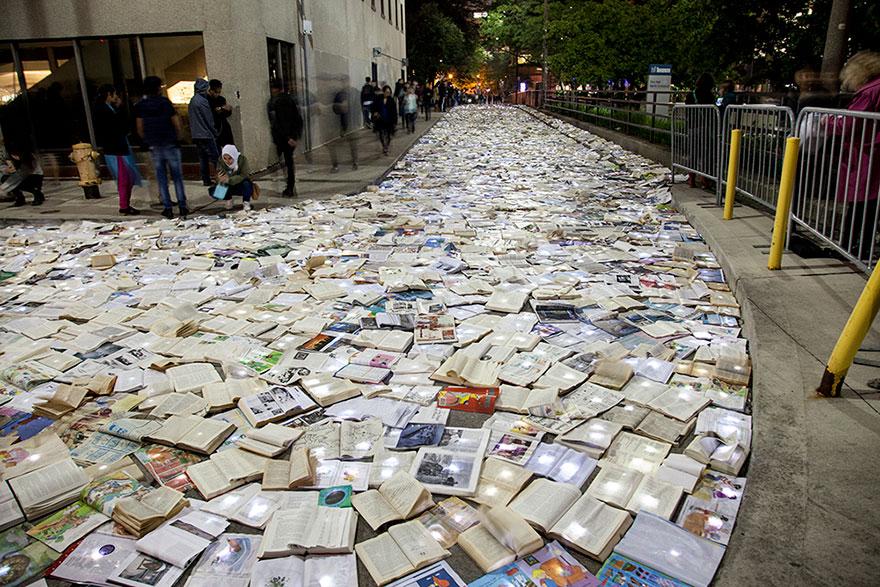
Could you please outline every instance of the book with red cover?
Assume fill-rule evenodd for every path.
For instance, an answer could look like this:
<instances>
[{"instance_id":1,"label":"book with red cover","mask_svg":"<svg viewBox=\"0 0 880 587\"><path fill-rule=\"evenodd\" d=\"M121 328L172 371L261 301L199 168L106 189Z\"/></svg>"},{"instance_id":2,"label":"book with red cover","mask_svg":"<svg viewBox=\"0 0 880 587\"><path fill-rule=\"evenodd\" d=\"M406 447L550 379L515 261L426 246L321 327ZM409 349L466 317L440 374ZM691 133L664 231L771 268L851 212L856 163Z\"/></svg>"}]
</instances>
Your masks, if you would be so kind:
<instances>
[{"instance_id":1,"label":"book with red cover","mask_svg":"<svg viewBox=\"0 0 880 587\"><path fill-rule=\"evenodd\" d=\"M499 395L499 388L446 387L437 394L437 407L462 411L489 414L493 413L495 404Z\"/></svg>"}]
</instances>

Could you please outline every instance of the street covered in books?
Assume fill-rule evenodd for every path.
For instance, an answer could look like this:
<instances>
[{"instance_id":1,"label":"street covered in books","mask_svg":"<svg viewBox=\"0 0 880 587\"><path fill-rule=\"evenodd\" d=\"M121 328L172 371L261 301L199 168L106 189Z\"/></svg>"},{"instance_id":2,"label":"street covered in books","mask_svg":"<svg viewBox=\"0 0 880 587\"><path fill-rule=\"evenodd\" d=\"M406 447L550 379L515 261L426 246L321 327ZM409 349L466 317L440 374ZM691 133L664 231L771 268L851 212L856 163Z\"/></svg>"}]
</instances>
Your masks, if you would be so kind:
<instances>
[{"instance_id":1,"label":"street covered in books","mask_svg":"<svg viewBox=\"0 0 880 587\"><path fill-rule=\"evenodd\" d=\"M169 587L176 584L236 586L467 585L709 585L729 548L736 549L735 523L744 494L752 436L750 400L751 362L737 303L711 250L683 215L671 207L668 170L583 130L524 107L464 105L453 109L402 157L381 183L359 194L220 216L192 216L187 220L10 224L0 229L0 434L3 481L0 496L1 583L22 585L41 577L88 584Z\"/></svg>"}]
</instances>

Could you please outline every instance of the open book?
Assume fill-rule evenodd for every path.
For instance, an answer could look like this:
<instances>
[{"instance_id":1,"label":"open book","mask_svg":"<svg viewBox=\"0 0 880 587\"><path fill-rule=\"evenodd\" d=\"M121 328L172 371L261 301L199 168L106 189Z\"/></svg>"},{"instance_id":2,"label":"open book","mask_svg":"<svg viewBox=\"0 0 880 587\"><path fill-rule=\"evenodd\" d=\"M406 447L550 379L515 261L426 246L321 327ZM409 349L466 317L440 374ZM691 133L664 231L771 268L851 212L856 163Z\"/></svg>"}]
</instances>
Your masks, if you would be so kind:
<instances>
[{"instance_id":1,"label":"open book","mask_svg":"<svg viewBox=\"0 0 880 587\"><path fill-rule=\"evenodd\" d=\"M369 540L357 544L355 548L358 557L377 584L381 586L440 560L450 555L431 535L420 522L414 520L401 524L392 526L389 531Z\"/></svg>"},{"instance_id":2,"label":"open book","mask_svg":"<svg viewBox=\"0 0 880 587\"><path fill-rule=\"evenodd\" d=\"M290 556L285 558L259 560L254 564L250 577L250 584L254 587L263 587L286 586L291 587L302 586L357 587L357 566L354 554L340 555L305 557Z\"/></svg>"},{"instance_id":3,"label":"open book","mask_svg":"<svg viewBox=\"0 0 880 587\"><path fill-rule=\"evenodd\" d=\"M386 481L376 490L370 490L353 496L351 501L353 505L374 531L390 521L409 519L434 506L431 495L424 486L420 483L410 474L404 471L399 471Z\"/></svg>"},{"instance_id":4,"label":"open book","mask_svg":"<svg viewBox=\"0 0 880 587\"><path fill-rule=\"evenodd\" d=\"M198 511L190 511L175 519L166 523L138 540L136 544L137 550L179 568L184 569L221 534L228 526L228 522L220 517Z\"/></svg>"},{"instance_id":5,"label":"open book","mask_svg":"<svg viewBox=\"0 0 880 587\"><path fill-rule=\"evenodd\" d=\"M532 472L520 466L491 456L484 461L475 495L471 500L490 507L499 506L507 506L532 476Z\"/></svg>"},{"instance_id":6,"label":"open book","mask_svg":"<svg viewBox=\"0 0 880 587\"><path fill-rule=\"evenodd\" d=\"M302 486L314 485L317 461L307 448L298 448L291 451L289 460L282 460L266 459L263 472L262 485L263 490L287 490Z\"/></svg>"},{"instance_id":7,"label":"open book","mask_svg":"<svg viewBox=\"0 0 880 587\"><path fill-rule=\"evenodd\" d=\"M245 483L259 478L263 473L267 459L256 454L235 447L214 454L210 459L190 465L186 472L191 482L206 499L210 499L227 492Z\"/></svg>"},{"instance_id":8,"label":"open book","mask_svg":"<svg viewBox=\"0 0 880 587\"><path fill-rule=\"evenodd\" d=\"M295 503L296 509L284 509L276 511L267 526L258 554L258 558L272 558L304 553L319 554L330 554L349 553L353 551L357 524L357 515L352 508L340 508L322 507L317 504L317 500L310 500Z\"/></svg>"},{"instance_id":9,"label":"open book","mask_svg":"<svg viewBox=\"0 0 880 587\"><path fill-rule=\"evenodd\" d=\"M298 386L272 386L253 395L242 397L238 402L238 406L251 424L257 426L289 417L294 416L314 408L316 404Z\"/></svg>"},{"instance_id":10,"label":"open book","mask_svg":"<svg viewBox=\"0 0 880 587\"><path fill-rule=\"evenodd\" d=\"M28 520L33 520L44 516L76 501L79 497L81 491L89 481L88 476L83 469L76 465L72 459L68 458L50 466L35 470L10 480L9 486L18 501Z\"/></svg>"},{"instance_id":11,"label":"open book","mask_svg":"<svg viewBox=\"0 0 880 587\"><path fill-rule=\"evenodd\" d=\"M145 495L128 497L120 499L116 502L112 512L112 518L131 534L140 537L153 530L167 520L181 512L189 503L179 491L166 487L160 487L150 491Z\"/></svg>"},{"instance_id":12,"label":"open book","mask_svg":"<svg viewBox=\"0 0 880 587\"><path fill-rule=\"evenodd\" d=\"M235 443L241 448L268 458L273 458L287 450L293 442L303 434L303 429L285 427L274 423L270 423L261 428L254 428L246 431Z\"/></svg>"},{"instance_id":13,"label":"open book","mask_svg":"<svg viewBox=\"0 0 880 587\"><path fill-rule=\"evenodd\" d=\"M235 425L220 420L208 419L193 415L184 416L172 415L163 424L162 428L143 437L157 443L189 450L202 454L210 454L216 450L230 434L235 431Z\"/></svg>"},{"instance_id":14,"label":"open book","mask_svg":"<svg viewBox=\"0 0 880 587\"><path fill-rule=\"evenodd\" d=\"M229 409L235 407L240 398L251 396L256 394L266 389L267 385L263 380L255 378L248 378L244 379L229 379L224 382L209 383L202 388L202 396L207 402L209 411L215 411Z\"/></svg>"},{"instance_id":15,"label":"open book","mask_svg":"<svg viewBox=\"0 0 880 587\"><path fill-rule=\"evenodd\" d=\"M36 416L42 416L57 419L64 415L73 411L81 405L89 391L88 387L77 385L60 384L51 398L50 397L45 403L33 404L33 414Z\"/></svg>"},{"instance_id":16,"label":"open book","mask_svg":"<svg viewBox=\"0 0 880 587\"><path fill-rule=\"evenodd\" d=\"M462 548L477 564L485 572L490 572L512 562L519 556L533 552L543 546L543 539L523 518L508 507L494 507L487 511L481 523L466 530L459 535L458 543Z\"/></svg>"}]
</instances>

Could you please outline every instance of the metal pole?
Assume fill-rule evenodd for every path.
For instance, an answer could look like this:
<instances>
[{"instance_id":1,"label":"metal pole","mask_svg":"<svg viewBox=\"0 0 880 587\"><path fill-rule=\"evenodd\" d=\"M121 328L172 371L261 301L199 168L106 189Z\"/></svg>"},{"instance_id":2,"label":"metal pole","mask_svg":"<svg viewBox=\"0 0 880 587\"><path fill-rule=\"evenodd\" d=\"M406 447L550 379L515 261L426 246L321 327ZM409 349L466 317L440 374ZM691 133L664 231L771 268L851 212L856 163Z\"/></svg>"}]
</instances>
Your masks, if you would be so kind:
<instances>
[{"instance_id":1,"label":"metal pole","mask_svg":"<svg viewBox=\"0 0 880 587\"><path fill-rule=\"evenodd\" d=\"M786 239L785 233L789 217L797 167L798 152L800 143L800 138L790 136L787 140L776 210L774 226L771 242L771 248L768 263L768 270L780 270L784 243Z\"/></svg>"},{"instance_id":2,"label":"metal pole","mask_svg":"<svg viewBox=\"0 0 880 587\"><path fill-rule=\"evenodd\" d=\"M548 51L547 47L548 27L549 13L548 0L544 0L543 27L543 50L542 73L543 97L542 102L546 102L548 81L549 80L548 71Z\"/></svg>"},{"instance_id":3,"label":"metal pole","mask_svg":"<svg viewBox=\"0 0 880 587\"><path fill-rule=\"evenodd\" d=\"M724 220L729 220L733 218L733 212L736 188L742 130L738 129L734 129L731 133L731 140L729 157L725 203L723 217Z\"/></svg>"}]
</instances>

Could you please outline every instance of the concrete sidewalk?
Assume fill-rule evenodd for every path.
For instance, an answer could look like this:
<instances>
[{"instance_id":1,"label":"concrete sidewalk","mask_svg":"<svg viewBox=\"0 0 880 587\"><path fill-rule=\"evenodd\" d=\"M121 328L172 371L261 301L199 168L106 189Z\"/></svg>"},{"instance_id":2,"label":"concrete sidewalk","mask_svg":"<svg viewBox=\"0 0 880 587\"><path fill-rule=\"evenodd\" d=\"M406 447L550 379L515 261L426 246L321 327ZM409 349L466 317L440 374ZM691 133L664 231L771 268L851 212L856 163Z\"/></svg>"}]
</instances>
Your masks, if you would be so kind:
<instances>
[{"instance_id":1,"label":"concrete sidewalk","mask_svg":"<svg viewBox=\"0 0 880 587\"><path fill-rule=\"evenodd\" d=\"M302 152L296 156L296 168L298 197L294 199L279 196L285 186L284 169L257 180L262 192L260 199L253 204L255 208L290 204L307 199L321 199L340 194L356 193L383 177L420 137L443 117L444 113L433 113L432 119L426 122L423 117L416 122L416 132L409 135L403 127L399 126L387 156L383 155L377 136L369 129L361 129L351 134L358 160L358 169L352 169L349 141L339 139L311 151L307 158ZM86 200L75 180L56 180L47 178L43 185L47 200L42 206L34 207L29 204L20 208L13 207L11 201L0 202L0 221L65 220L88 219L116 220L126 218L118 214L118 200L115 181L105 181L101 186L102 199ZM192 214L215 214L225 211L224 203L212 199L200 181L185 181L188 204ZM147 180L144 186L133 189L132 205L141 211L141 217L160 217L163 207L160 201L155 181ZM332 149L337 149L339 168L337 173L332 172ZM241 209L241 198L235 198L235 209ZM175 200L174 187L170 185L172 200ZM26 194L27 202L31 201L30 195Z\"/></svg>"},{"instance_id":2,"label":"concrete sidewalk","mask_svg":"<svg viewBox=\"0 0 880 587\"><path fill-rule=\"evenodd\" d=\"M880 510L874 506L876 489L880 484L880 393L866 386L867 381L880 375L880 369L853 365L841 399L821 399L814 394L828 357L865 283L867 277L840 260L832 258L804 259L786 251L782 270L773 272L766 269L773 218L752 208L737 205L733 221L722 221L722 210L715 205L713 194L677 185L673 187L674 200L718 256L743 310L744 334L750 339L753 364L753 445L746 493L731 543L716 580L716 585L876 585L880 567ZM862 346L880 348L880 331L873 329ZM866 357L880 359L880 353L867 353Z\"/></svg>"}]
</instances>

